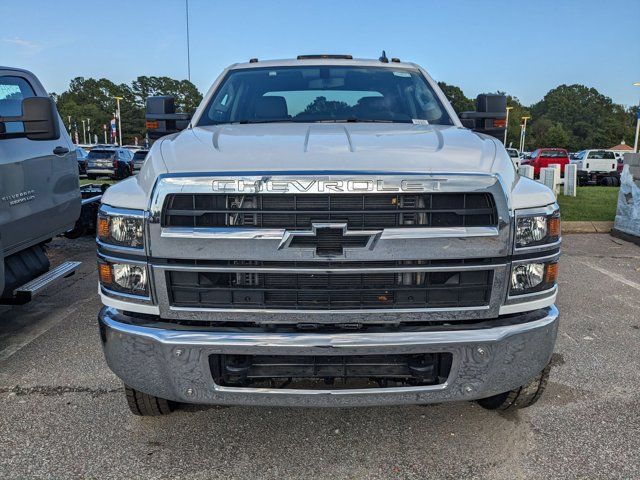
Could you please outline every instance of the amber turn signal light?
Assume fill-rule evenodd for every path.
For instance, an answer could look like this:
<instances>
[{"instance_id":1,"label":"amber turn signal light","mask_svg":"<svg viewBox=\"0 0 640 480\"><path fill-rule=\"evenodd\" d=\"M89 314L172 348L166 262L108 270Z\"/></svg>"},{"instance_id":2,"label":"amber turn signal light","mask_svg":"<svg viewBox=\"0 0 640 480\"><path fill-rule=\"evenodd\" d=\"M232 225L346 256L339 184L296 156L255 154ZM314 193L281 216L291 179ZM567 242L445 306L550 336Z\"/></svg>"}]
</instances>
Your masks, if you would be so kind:
<instances>
[{"instance_id":1,"label":"amber turn signal light","mask_svg":"<svg viewBox=\"0 0 640 480\"><path fill-rule=\"evenodd\" d=\"M99 271L99 278L101 283L104 284L109 285L113 283L113 276L112 269L110 265L106 263L99 263L98 267Z\"/></svg>"},{"instance_id":2,"label":"amber turn signal light","mask_svg":"<svg viewBox=\"0 0 640 480\"><path fill-rule=\"evenodd\" d=\"M560 235L560 217L558 216L553 216L555 217L550 217L548 221L548 235L551 237L559 237Z\"/></svg>"},{"instance_id":3,"label":"amber turn signal light","mask_svg":"<svg viewBox=\"0 0 640 480\"><path fill-rule=\"evenodd\" d=\"M109 222L108 218L103 217L99 217L98 220L98 238L104 239L109 237L110 233Z\"/></svg>"},{"instance_id":4,"label":"amber turn signal light","mask_svg":"<svg viewBox=\"0 0 640 480\"><path fill-rule=\"evenodd\" d=\"M545 283L549 284L550 285L556 283L558 275L558 264L559 263L556 262L552 263L548 263L546 267L545 279Z\"/></svg>"},{"instance_id":5,"label":"amber turn signal light","mask_svg":"<svg viewBox=\"0 0 640 480\"><path fill-rule=\"evenodd\" d=\"M146 128L150 130L153 130L158 129L158 121L148 121L150 120L146 121Z\"/></svg>"}]
</instances>

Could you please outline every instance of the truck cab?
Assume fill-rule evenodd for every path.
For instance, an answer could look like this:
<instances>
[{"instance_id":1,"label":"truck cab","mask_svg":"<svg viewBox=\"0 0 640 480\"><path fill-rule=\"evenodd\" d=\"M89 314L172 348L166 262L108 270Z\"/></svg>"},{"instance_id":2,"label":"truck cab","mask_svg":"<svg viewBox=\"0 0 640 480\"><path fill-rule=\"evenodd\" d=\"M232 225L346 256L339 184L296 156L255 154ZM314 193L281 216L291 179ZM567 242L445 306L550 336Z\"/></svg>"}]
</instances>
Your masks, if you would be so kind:
<instances>
[{"instance_id":1,"label":"truck cab","mask_svg":"<svg viewBox=\"0 0 640 480\"><path fill-rule=\"evenodd\" d=\"M542 168L546 168L553 164L557 164L560 165L560 169L561 175L564 175L565 164L566 165L570 163L568 152L564 149L558 148L540 148L531 153L530 157L522 161L521 164L533 166L534 170L534 176L538 177Z\"/></svg>"},{"instance_id":2,"label":"truck cab","mask_svg":"<svg viewBox=\"0 0 640 480\"><path fill-rule=\"evenodd\" d=\"M37 78L30 71L0 66L0 303L22 303L30 298L33 289L21 290L17 296L15 291L48 272L50 265L42 246L53 237L72 228L80 215L81 203L75 147L62 125L54 104ZM41 279L40 285L72 272L76 266L72 261L58 267L51 275Z\"/></svg>"},{"instance_id":3,"label":"truck cab","mask_svg":"<svg viewBox=\"0 0 640 480\"><path fill-rule=\"evenodd\" d=\"M100 336L108 365L122 379L129 408L135 415L166 415L179 403L287 406L337 406L417 404L473 399L488 409L516 408L534 404L544 389L557 332L556 281L561 240L559 210L554 194L545 186L519 175L499 138L504 138L505 97L479 96L475 110L458 116L429 74L416 64L386 59L354 59L347 55L311 55L289 60L257 61L235 64L221 73L192 117L175 111L174 98L156 97L147 100L147 126L155 140L138 175L111 187L102 198L97 239L100 296L104 306L99 313Z\"/></svg>"},{"instance_id":4,"label":"truck cab","mask_svg":"<svg viewBox=\"0 0 640 480\"><path fill-rule=\"evenodd\" d=\"M577 177L579 185L585 185L589 183L598 185L619 186L618 161L614 152L607 150L583 150L576 153L571 162L577 165Z\"/></svg>"}]
</instances>

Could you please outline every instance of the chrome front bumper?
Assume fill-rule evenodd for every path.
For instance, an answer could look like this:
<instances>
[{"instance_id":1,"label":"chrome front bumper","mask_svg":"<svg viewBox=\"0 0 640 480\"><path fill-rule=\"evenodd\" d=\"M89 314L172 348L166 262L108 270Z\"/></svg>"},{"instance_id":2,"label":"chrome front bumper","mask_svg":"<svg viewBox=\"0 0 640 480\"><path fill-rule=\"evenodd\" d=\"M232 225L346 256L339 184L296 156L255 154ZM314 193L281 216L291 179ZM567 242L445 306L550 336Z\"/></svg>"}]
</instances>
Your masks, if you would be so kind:
<instances>
[{"instance_id":1,"label":"chrome front bumper","mask_svg":"<svg viewBox=\"0 0 640 480\"><path fill-rule=\"evenodd\" d=\"M146 393L179 402L207 404L327 407L408 404L420 404L478 399L513 389L526 383L546 366L553 352L558 326L558 309L553 305L534 320L519 324L514 316L510 325L481 329L372 333L284 333L218 332L209 329L173 330L136 325L137 320L109 307L104 307L99 314L100 333L108 365L127 385ZM326 355L424 353L428 352L452 352L453 360L450 374L445 383L433 386L327 390L275 389L219 386L213 380L209 364L209 354L297 355Z\"/></svg>"}]
</instances>

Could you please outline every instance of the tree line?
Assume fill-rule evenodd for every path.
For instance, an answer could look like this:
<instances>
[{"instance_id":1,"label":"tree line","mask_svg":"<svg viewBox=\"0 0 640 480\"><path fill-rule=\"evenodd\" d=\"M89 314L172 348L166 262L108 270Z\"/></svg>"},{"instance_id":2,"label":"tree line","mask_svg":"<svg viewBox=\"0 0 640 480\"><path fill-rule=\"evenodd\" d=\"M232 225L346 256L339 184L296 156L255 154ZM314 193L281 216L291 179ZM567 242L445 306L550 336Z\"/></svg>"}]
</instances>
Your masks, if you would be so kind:
<instances>
[{"instance_id":1,"label":"tree line","mask_svg":"<svg viewBox=\"0 0 640 480\"><path fill-rule=\"evenodd\" d=\"M507 144L519 145L521 117L530 116L527 127L525 150L532 150L538 147L561 147L573 151L589 148L608 148L625 140L627 144L632 144L635 132L635 121L638 107L625 108L593 88L578 84L559 86L549 91L540 101L529 106L524 105L515 97L507 94L507 105L512 107L509 117ZM202 99L202 95L189 80L176 80L168 77L140 76L129 84L116 84L105 78L98 79L78 77L71 80L68 90L60 94L52 94L65 125L69 128L69 117L73 128L75 123L82 141L82 120L90 119L90 139L96 134L100 143L104 140L103 125L109 125L116 108L115 97L120 97L123 143L131 145L136 137L140 143L146 134L144 115L146 97L154 95L171 95L175 97L177 111L193 113ZM466 96L459 87L439 81L441 88L457 112L475 110L475 102Z\"/></svg>"},{"instance_id":2,"label":"tree line","mask_svg":"<svg viewBox=\"0 0 640 480\"><path fill-rule=\"evenodd\" d=\"M157 95L170 95L176 97L176 111L193 113L202 99L202 95L194 85L187 80L176 80L168 77L140 76L130 84L116 84L105 78L98 79L78 77L71 80L68 90L60 94L52 94L65 125L73 131L77 128L81 142L83 137L82 121L88 119L90 124L90 140L96 134L99 142L104 142L103 125L107 125L107 134L110 142L110 122L116 110L116 97L121 97L120 104L123 144L133 144L136 137L140 144L146 133L145 122L145 103L147 97Z\"/></svg>"},{"instance_id":3,"label":"tree line","mask_svg":"<svg viewBox=\"0 0 640 480\"><path fill-rule=\"evenodd\" d=\"M635 134L635 125L638 107L626 108L622 105L614 103L612 99L600 93L594 88L578 84L572 85L561 85L549 91L540 101L529 106L523 105L516 97L500 92L507 96L507 106L513 107L509 114L507 146L511 144L518 148L520 141L520 126L523 116L532 117L528 120L525 142L525 151L541 147L558 147L573 151L591 148L606 149L625 141L632 146ZM451 102L456 112L475 110L475 102L464 95L463 91L458 87L439 82L440 87Z\"/></svg>"}]
</instances>

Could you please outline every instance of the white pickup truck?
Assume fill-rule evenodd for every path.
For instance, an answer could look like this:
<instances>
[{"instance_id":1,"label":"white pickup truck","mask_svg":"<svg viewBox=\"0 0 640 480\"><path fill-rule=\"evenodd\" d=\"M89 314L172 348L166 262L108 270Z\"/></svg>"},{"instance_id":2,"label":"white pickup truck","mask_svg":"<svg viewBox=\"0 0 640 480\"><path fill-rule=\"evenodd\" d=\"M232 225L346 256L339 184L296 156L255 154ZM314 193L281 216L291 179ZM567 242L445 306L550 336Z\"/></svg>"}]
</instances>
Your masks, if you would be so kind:
<instances>
[{"instance_id":1,"label":"white pickup truck","mask_svg":"<svg viewBox=\"0 0 640 480\"><path fill-rule=\"evenodd\" d=\"M614 152L607 150L582 150L573 155L569 162L577 165L577 180L580 185L585 185L589 183L608 186L620 186L619 175L617 171L618 162Z\"/></svg>"},{"instance_id":2,"label":"white pickup truck","mask_svg":"<svg viewBox=\"0 0 640 480\"><path fill-rule=\"evenodd\" d=\"M221 73L192 117L175 113L171 97L157 97L147 100L147 124L153 136L168 134L154 143L139 174L112 186L103 196L97 236L100 294L104 306L99 314L100 334L108 366L123 380L129 408L137 415L166 415L179 403L282 406L338 406L416 404L473 399L489 410L524 407L537 401L546 384L558 326L556 277L561 244L559 210L554 195L546 186L518 175L502 143L506 100L500 96L479 96L477 111L457 115L433 79L419 66L394 60L356 60L348 56L322 55L235 64Z\"/></svg>"}]
</instances>

